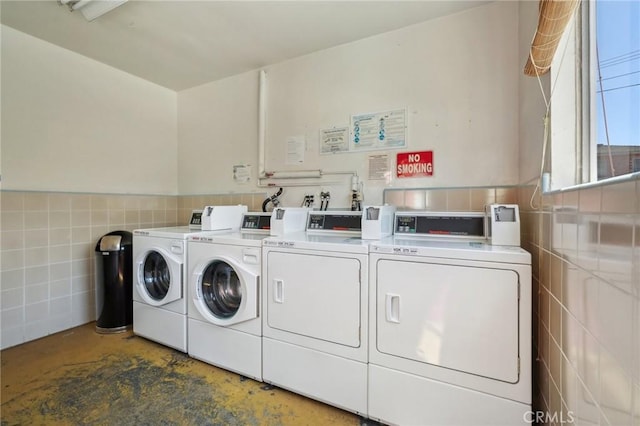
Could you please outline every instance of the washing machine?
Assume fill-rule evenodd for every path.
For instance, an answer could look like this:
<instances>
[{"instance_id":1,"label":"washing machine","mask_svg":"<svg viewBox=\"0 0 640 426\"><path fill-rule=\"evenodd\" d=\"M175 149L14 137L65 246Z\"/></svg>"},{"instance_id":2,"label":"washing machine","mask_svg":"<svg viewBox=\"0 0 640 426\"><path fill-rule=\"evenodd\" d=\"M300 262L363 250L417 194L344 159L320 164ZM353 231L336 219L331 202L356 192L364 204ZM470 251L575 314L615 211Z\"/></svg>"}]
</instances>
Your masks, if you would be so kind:
<instances>
[{"instance_id":1,"label":"washing machine","mask_svg":"<svg viewBox=\"0 0 640 426\"><path fill-rule=\"evenodd\" d=\"M187 343L187 320L186 273L188 255L186 238L204 231L186 226L143 229L134 230L133 235L134 286L133 297L133 332L138 335L184 352L188 352ZM210 212L215 211L215 221L210 222L210 232L227 232L239 228L242 215L247 210L247 206L216 206L211 208Z\"/></svg>"},{"instance_id":2,"label":"washing machine","mask_svg":"<svg viewBox=\"0 0 640 426\"><path fill-rule=\"evenodd\" d=\"M189 237L188 245L189 253L188 269L190 275L188 305L188 354L194 358L256 380L262 381L262 325L260 315L260 284L262 240L270 235L270 213L248 213L243 215L241 231L233 233L203 233Z\"/></svg>"},{"instance_id":3,"label":"washing machine","mask_svg":"<svg viewBox=\"0 0 640 426\"><path fill-rule=\"evenodd\" d=\"M263 376L264 381L309 397L362 415L367 413L367 369L368 243L360 239L362 212L342 211L310 211L307 217L306 232L292 233L277 237L263 239L262 273L263 277Z\"/></svg>"},{"instance_id":4,"label":"washing machine","mask_svg":"<svg viewBox=\"0 0 640 426\"><path fill-rule=\"evenodd\" d=\"M369 417L390 424L451 425L513 425L526 423L526 412L531 411L531 255L519 247L491 245L484 236L483 213L474 214L397 212L396 217L395 236L370 244L369 268L370 316L368 401Z\"/></svg>"}]
</instances>

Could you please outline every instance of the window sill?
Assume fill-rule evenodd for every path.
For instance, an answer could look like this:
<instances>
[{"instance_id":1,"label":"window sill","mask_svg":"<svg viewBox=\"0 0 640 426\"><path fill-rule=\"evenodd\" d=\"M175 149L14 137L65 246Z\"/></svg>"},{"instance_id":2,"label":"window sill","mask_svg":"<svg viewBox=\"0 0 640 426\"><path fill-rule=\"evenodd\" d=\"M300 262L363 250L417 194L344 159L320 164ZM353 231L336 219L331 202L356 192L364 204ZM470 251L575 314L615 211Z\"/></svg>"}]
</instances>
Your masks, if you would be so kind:
<instances>
[{"instance_id":1,"label":"window sill","mask_svg":"<svg viewBox=\"0 0 640 426\"><path fill-rule=\"evenodd\" d=\"M549 191L543 192L544 195L551 195L564 192L591 188L617 184L634 181L640 181L640 172L631 173L623 175L605 179L598 181L575 185L557 189L553 189Z\"/></svg>"}]
</instances>

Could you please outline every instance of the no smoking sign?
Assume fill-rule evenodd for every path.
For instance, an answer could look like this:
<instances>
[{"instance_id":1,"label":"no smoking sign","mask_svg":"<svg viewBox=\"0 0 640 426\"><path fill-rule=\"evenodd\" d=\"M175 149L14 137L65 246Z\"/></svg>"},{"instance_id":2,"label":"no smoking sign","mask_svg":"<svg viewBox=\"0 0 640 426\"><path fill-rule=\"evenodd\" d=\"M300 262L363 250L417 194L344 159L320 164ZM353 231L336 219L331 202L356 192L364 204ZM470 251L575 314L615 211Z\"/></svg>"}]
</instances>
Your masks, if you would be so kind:
<instances>
[{"instance_id":1,"label":"no smoking sign","mask_svg":"<svg viewBox=\"0 0 640 426\"><path fill-rule=\"evenodd\" d=\"M397 178L418 177L428 177L433 175L433 151L418 151L420 152L400 153L397 154Z\"/></svg>"}]
</instances>

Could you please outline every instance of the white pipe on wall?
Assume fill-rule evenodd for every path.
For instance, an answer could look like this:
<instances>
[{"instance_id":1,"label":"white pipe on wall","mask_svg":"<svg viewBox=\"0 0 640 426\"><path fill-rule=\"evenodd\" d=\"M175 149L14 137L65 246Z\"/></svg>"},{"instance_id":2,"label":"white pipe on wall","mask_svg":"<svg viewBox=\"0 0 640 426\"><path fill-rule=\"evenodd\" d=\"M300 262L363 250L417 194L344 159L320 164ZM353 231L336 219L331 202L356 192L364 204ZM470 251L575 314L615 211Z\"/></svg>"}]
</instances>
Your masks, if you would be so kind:
<instances>
[{"instance_id":1,"label":"white pipe on wall","mask_svg":"<svg viewBox=\"0 0 640 426\"><path fill-rule=\"evenodd\" d=\"M321 178L322 174L321 170L300 170L298 171L277 171L271 172L266 174L266 177L277 179L284 179L307 178Z\"/></svg>"},{"instance_id":2,"label":"white pipe on wall","mask_svg":"<svg viewBox=\"0 0 640 426\"><path fill-rule=\"evenodd\" d=\"M264 70L260 70L259 75L259 88L258 111L258 178L261 179L266 177L265 170L265 144L266 122L266 73Z\"/></svg>"},{"instance_id":3,"label":"white pipe on wall","mask_svg":"<svg viewBox=\"0 0 640 426\"><path fill-rule=\"evenodd\" d=\"M352 185L357 187L358 177L356 172L324 172L320 170L279 171L273 171L267 172L265 163L266 159L265 149L266 145L266 129L267 107L267 83L265 70L260 70L259 75L258 114L258 187L287 186L309 186L309 183L299 183L295 184L289 183L276 185L271 179L283 179L287 180L294 179L319 179L326 175L352 175ZM270 182L266 184L261 181L269 180ZM325 185L329 183L324 182Z\"/></svg>"}]
</instances>

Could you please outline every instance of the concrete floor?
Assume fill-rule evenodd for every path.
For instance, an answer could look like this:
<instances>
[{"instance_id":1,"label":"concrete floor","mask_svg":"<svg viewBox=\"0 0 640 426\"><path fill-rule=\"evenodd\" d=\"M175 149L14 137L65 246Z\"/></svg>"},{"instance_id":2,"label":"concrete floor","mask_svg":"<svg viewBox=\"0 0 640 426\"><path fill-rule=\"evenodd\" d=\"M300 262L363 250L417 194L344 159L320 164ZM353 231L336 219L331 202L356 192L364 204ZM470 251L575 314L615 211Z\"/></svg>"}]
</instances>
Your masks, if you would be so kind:
<instances>
[{"instance_id":1,"label":"concrete floor","mask_svg":"<svg viewBox=\"0 0 640 426\"><path fill-rule=\"evenodd\" d=\"M95 323L86 325L1 351L1 426L22 424L117 425L355 425L367 423L357 416L281 389L248 379L193 359L182 353L136 336L130 332L106 335L95 333Z\"/></svg>"}]
</instances>

